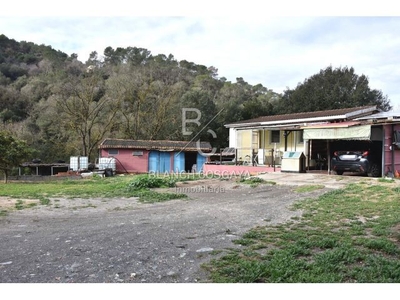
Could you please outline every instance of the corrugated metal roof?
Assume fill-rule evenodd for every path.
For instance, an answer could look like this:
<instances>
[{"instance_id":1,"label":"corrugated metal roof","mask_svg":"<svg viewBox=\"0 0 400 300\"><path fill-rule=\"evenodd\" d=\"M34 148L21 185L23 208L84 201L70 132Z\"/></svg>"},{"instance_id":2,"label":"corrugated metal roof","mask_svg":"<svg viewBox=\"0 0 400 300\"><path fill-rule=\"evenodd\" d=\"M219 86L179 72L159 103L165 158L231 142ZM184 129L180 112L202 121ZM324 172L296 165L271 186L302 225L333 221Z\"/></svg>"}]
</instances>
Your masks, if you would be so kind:
<instances>
[{"instance_id":1,"label":"corrugated metal roof","mask_svg":"<svg viewBox=\"0 0 400 300\"><path fill-rule=\"evenodd\" d=\"M286 121L294 120L292 121L310 119L316 118L333 117L337 116L342 118L345 115L354 113L359 111L361 116L363 113L363 111L369 111L374 112L374 109L377 113L378 109L374 106L365 106L361 107L346 108L331 110L308 112L296 113L292 114L274 115L260 117L248 120L244 120L224 125L228 127L243 124L250 124L254 123L258 124L268 122L275 122L279 123L279 121Z\"/></svg>"},{"instance_id":2,"label":"corrugated metal roof","mask_svg":"<svg viewBox=\"0 0 400 300\"><path fill-rule=\"evenodd\" d=\"M323 124L319 124L303 126L300 128L304 129L309 128L315 129L318 128L344 128L359 125L362 123L359 121L348 121L346 122L328 123Z\"/></svg>"},{"instance_id":3,"label":"corrugated metal roof","mask_svg":"<svg viewBox=\"0 0 400 300\"><path fill-rule=\"evenodd\" d=\"M40 163L26 162L19 165L22 167L69 167L69 164L67 163Z\"/></svg>"},{"instance_id":4,"label":"corrugated metal roof","mask_svg":"<svg viewBox=\"0 0 400 300\"><path fill-rule=\"evenodd\" d=\"M221 155L226 156L228 156L235 155L236 151L235 153L236 149L232 147L227 147L229 148L224 148L224 149L221 154Z\"/></svg>"},{"instance_id":5,"label":"corrugated metal roof","mask_svg":"<svg viewBox=\"0 0 400 300\"><path fill-rule=\"evenodd\" d=\"M363 120L382 119L400 119L400 111L389 111L387 112L382 112L359 118L356 119L358 120Z\"/></svg>"},{"instance_id":6,"label":"corrugated metal roof","mask_svg":"<svg viewBox=\"0 0 400 300\"><path fill-rule=\"evenodd\" d=\"M200 150L206 152L210 152L212 149L210 142L200 142L200 148L199 150L197 146L197 142L163 140L139 140L117 139L105 139L99 146L100 149L111 149L109 148L118 149L124 149L122 148L131 149L156 150L167 151L196 151Z\"/></svg>"}]
</instances>

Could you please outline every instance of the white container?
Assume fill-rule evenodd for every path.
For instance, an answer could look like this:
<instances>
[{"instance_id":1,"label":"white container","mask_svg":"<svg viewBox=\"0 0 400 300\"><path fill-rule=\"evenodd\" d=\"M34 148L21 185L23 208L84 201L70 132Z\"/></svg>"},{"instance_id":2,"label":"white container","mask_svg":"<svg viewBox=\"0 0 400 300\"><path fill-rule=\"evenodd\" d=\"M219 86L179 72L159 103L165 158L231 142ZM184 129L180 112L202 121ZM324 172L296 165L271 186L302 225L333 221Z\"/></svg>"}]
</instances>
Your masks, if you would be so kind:
<instances>
[{"instance_id":1,"label":"white container","mask_svg":"<svg viewBox=\"0 0 400 300\"><path fill-rule=\"evenodd\" d=\"M70 169L74 170L72 171L87 170L88 168L88 157L84 156L71 156L70 159Z\"/></svg>"},{"instance_id":2,"label":"white container","mask_svg":"<svg viewBox=\"0 0 400 300\"><path fill-rule=\"evenodd\" d=\"M116 162L115 158L111 157L101 157L103 158L99 158L99 170L104 170L110 168L114 171L116 170Z\"/></svg>"},{"instance_id":3,"label":"white container","mask_svg":"<svg viewBox=\"0 0 400 300\"><path fill-rule=\"evenodd\" d=\"M87 170L89 166L89 164L88 157L86 156L82 156L80 157L79 158L79 168L82 170Z\"/></svg>"},{"instance_id":4,"label":"white container","mask_svg":"<svg viewBox=\"0 0 400 300\"><path fill-rule=\"evenodd\" d=\"M71 156L70 159L70 169L74 171L77 171L79 168L79 157L75 156Z\"/></svg>"}]
</instances>

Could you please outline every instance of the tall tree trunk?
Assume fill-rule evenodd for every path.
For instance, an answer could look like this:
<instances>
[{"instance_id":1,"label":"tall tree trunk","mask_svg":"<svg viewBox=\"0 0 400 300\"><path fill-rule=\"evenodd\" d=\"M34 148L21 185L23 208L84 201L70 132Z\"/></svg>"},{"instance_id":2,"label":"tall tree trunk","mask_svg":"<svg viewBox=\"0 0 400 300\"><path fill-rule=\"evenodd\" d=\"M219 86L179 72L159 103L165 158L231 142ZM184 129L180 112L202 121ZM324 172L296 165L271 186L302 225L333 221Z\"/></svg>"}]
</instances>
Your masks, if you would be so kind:
<instances>
[{"instance_id":1,"label":"tall tree trunk","mask_svg":"<svg viewBox=\"0 0 400 300\"><path fill-rule=\"evenodd\" d=\"M8 170L4 170L4 183L7 184L8 182Z\"/></svg>"}]
</instances>

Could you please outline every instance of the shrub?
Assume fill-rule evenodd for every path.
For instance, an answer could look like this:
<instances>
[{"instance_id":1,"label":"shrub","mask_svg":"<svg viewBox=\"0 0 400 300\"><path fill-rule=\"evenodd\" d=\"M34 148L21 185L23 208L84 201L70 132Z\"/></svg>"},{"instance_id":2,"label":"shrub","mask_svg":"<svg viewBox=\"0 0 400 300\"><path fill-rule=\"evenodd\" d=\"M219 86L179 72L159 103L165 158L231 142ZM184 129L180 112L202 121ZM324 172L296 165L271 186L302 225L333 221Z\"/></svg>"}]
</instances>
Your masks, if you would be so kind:
<instances>
[{"instance_id":1,"label":"shrub","mask_svg":"<svg viewBox=\"0 0 400 300\"><path fill-rule=\"evenodd\" d=\"M137 190L153 188L168 187L175 187L177 182L173 179L165 177L145 176L139 176L129 183L128 188L131 190Z\"/></svg>"}]
</instances>

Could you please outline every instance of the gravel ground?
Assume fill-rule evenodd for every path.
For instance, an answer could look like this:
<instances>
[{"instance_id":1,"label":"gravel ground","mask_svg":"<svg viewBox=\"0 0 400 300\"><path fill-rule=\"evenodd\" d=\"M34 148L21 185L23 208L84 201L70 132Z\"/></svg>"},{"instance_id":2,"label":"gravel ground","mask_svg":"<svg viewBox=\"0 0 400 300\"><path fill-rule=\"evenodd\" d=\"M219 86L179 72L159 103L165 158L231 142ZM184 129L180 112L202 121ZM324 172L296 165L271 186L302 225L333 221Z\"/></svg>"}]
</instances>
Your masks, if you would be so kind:
<instances>
[{"instance_id":1,"label":"gravel ground","mask_svg":"<svg viewBox=\"0 0 400 300\"><path fill-rule=\"evenodd\" d=\"M179 282L207 282L207 275L200 265L221 254L221 250L238 247L232 240L237 239L248 230L256 226L283 222L301 213L288 209L292 203L303 198L315 197L327 191L327 188L309 193L294 193L293 186L281 185L261 185L255 188L231 181L204 180L182 185L173 192L184 192L188 194L188 199L151 204L139 203L136 198L122 199L51 199L51 205L47 206L42 205L14 212L0 218L0 282L136 282L140 283Z\"/></svg>"}]
</instances>

